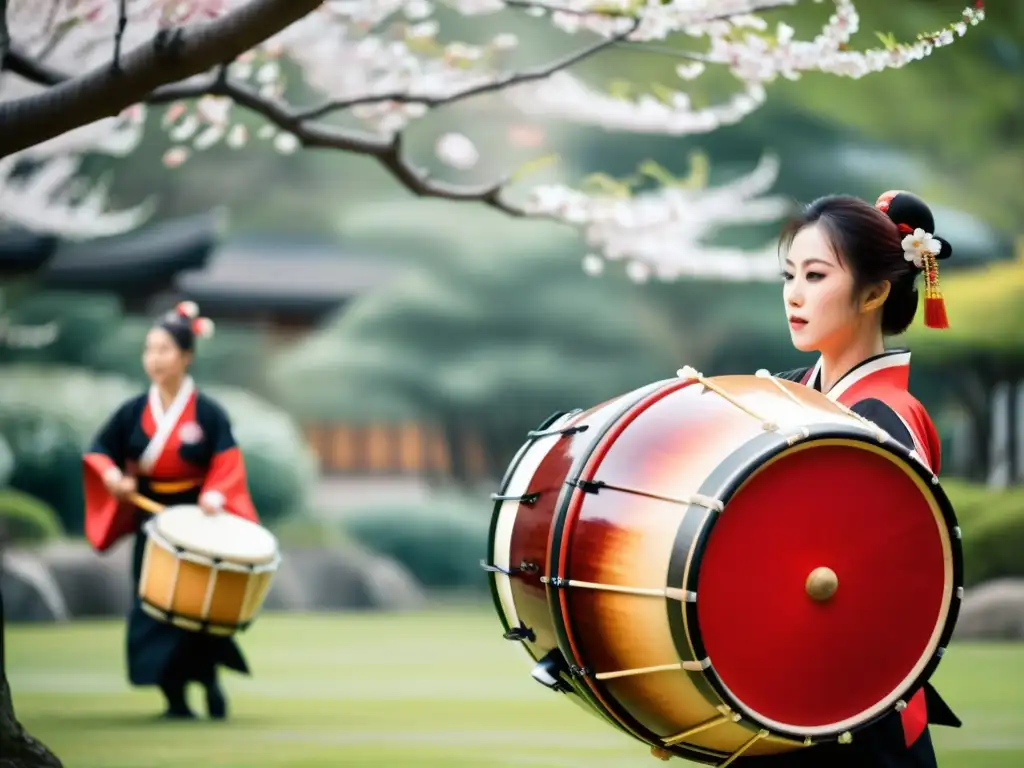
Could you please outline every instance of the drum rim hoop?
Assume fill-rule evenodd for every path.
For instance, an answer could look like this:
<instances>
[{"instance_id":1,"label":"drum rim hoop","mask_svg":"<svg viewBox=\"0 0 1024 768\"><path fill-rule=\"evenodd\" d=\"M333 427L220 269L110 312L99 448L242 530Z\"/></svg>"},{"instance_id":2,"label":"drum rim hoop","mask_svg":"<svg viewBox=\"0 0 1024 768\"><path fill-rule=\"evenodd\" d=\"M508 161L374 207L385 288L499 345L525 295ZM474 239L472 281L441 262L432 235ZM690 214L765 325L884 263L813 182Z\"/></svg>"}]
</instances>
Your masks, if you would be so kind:
<instances>
[{"instance_id":1,"label":"drum rim hoop","mask_svg":"<svg viewBox=\"0 0 1024 768\"><path fill-rule=\"evenodd\" d=\"M530 438L522 443L508 466L498 487L497 494L501 495L505 494L514 476L527 452L536 444L539 438ZM487 576L490 592L495 609L503 628L503 632L507 633L512 629L508 622L501 602L497 580L497 576L494 572L488 571ZM488 535L487 552L493 564L494 561L495 539L502 506L505 502L501 500L497 500L493 503ZM545 419L536 429L538 431L546 429L557 421L573 411L557 411ZM530 653L536 662L541 661Z\"/></svg>"},{"instance_id":2,"label":"drum rim hoop","mask_svg":"<svg viewBox=\"0 0 1024 768\"><path fill-rule=\"evenodd\" d=\"M202 552L192 550L175 544L157 529L157 520L154 516L143 524L143 530L147 538L147 546L151 543L170 553L179 559L216 570L223 571L229 571L247 574L257 575L278 570L281 562L281 554L279 550L275 552L270 560L257 562L244 562L227 559L219 559Z\"/></svg>"},{"instance_id":3,"label":"drum rim hoop","mask_svg":"<svg viewBox=\"0 0 1024 768\"><path fill-rule=\"evenodd\" d=\"M221 557L211 553L209 549L197 550L190 544L178 543L164 532L159 530L161 517L177 507L196 508L196 505L175 505L148 519L143 527L149 537L159 539L161 546L174 552L182 550L191 554L196 558L203 558L204 564L207 560L212 564L234 564L248 572L274 570L280 562L280 546L275 535L264 526L228 512L221 512L217 514L229 515L244 523L255 525L269 536L274 544L273 554L256 558L249 557L242 559Z\"/></svg>"},{"instance_id":4,"label":"drum rim hoop","mask_svg":"<svg viewBox=\"0 0 1024 768\"><path fill-rule=\"evenodd\" d=\"M825 423L809 426L801 440L792 443L783 434L771 433L755 436L726 457L700 488L700 494L721 500L725 505L758 473L770 463L788 453L807 449L811 444L839 440L845 443L862 443L870 450L898 459L920 485L930 489L949 533L950 558L952 562L951 589L941 630L932 637L930 657L902 693L890 694L891 702L855 725L844 724L838 728L815 727L792 730L762 719L740 701L721 680L712 665L699 673L714 692L716 699L708 699L713 706L725 704L744 716L744 720L779 737L804 741L809 735L815 743L834 741L846 732L856 732L876 723L893 712L898 701L905 702L932 677L953 634L959 615L963 585L963 552L955 510L937 477L916 456L913 450L892 439L880 443L875 436L851 425ZM682 625L685 638L672 633L682 657L681 639L685 639L687 655L695 659L707 657L700 633L696 603L684 603L682 612L677 602L666 600L667 611L684 614ZM692 551L684 559L686 578L683 589L695 591L699 564L709 537L721 513L701 508L698 512L706 517L694 536ZM680 549L681 526L673 551ZM671 567L668 581L675 581Z\"/></svg>"},{"instance_id":5,"label":"drum rim hoop","mask_svg":"<svg viewBox=\"0 0 1024 768\"><path fill-rule=\"evenodd\" d=\"M153 618L172 625L182 627L175 620L184 621L191 625L199 625L203 627L212 627L234 633L243 632L251 626L254 619L244 622L236 622L228 623L203 621L186 617L161 607L140 595L139 599L141 608ZM206 632L206 629L188 631Z\"/></svg>"}]
</instances>

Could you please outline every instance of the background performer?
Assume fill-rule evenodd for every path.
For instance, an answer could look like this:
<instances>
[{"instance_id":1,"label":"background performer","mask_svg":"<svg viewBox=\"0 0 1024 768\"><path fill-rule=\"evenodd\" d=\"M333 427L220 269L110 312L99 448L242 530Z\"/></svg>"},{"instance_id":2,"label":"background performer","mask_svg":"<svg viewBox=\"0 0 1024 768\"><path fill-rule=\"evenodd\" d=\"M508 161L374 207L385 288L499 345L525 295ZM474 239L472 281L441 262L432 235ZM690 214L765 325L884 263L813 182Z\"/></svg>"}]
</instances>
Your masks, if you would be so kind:
<instances>
[{"instance_id":1,"label":"background performer","mask_svg":"<svg viewBox=\"0 0 1024 768\"><path fill-rule=\"evenodd\" d=\"M216 402L197 391L188 372L197 338L212 335L213 322L198 316L198 307L192 302L182 302L148 331L143 352L143 366L152 383L149 391L125 402L102 427L85 459L86 536L97 551L103 552L126 535L134 534L133 577L137 589L147 537L141 527L149 516L128 501L133 491L165 505L198 505L208 514L227 512L259 522L249 493L242 455L234 440L228 416ZM234 639L189 631L157 620L144 613L136 595L127 623L127 649L129 680L136 686L158 685L168 703L164 718L195 718L186 701L186 686L191 681L204 685L209 716L218 720L227 717L227 702L216 675L219 664L247 674L247 665Z\"/></svg>"},{"instance_id":2,"label":"background performer","mask_svg":"<svg viewBox=\"0 0 1024 768\"><path fill-rule=\"evenodd\" d=\"M885 350L883 336L902 334L913 320L920 304L916 281L923 273L925 293L925 323L930 327L947 328L945 309L939 288L937 261L952 256L951 245L936 236L932 212L922 200L906 192L887 192L873 206L855 197L831 196L814 201L784 232L781 243L785 252L783 297L794 344L798 350L821 354L815 366L778 375L809 386L876 423L898 441L915 451L937 475L941 466L938 434L925 408L908 392L910 352L906 350ZM742 758L737 762L755 768L796 768L803 766L838 768L922 768L938 766L927 723L960 727L960 721L929 684L912 697L904 711L886 716L876 724L858 732L850 745L829 744L779 756Z\"/></svg>"}]
</instances>

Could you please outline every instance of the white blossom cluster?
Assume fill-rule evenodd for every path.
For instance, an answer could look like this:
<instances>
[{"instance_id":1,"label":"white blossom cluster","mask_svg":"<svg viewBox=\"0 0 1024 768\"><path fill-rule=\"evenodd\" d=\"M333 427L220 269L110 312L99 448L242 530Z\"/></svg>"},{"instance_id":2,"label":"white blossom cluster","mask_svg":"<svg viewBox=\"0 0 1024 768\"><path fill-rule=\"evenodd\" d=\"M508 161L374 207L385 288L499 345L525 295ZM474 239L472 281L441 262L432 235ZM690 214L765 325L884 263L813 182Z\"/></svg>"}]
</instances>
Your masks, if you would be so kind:
<instances>
[{"instance_id":1,"label":"white blossom cluster","mask_svg":"<svg viewBox=\"0 0 1024 768\"><path fill-rule=\"evenodd\" d=\"M895 43L862 52L848 46L861 24L853 0L834 0L834 12L814 38L801 41L784 21L772 26L757 12L782 5L794 5L798 0L572 0L548 4L495 0L452 0L443 6L466 16L522 12L545 19L573 38L588 37L594 52L617 40L632 45L663 40L678 32L700 44L694 49L680 50L677 86L632 97L609 93L564 68L523 83L507 67L506 56L520 41L507 32L480 43L442 41L435 0L335 0L270 40L248 60L233 64L232 76L254 82L261 92L283 100L286 88L278 58L298 64L306 84L322 94L325 105L310 116L321 120L336 109L357 120L360 126L386 138L395 135L436 106L495 89L518 110L534 117L555 118L622 131L676 135L701 134L741 121L766 103L766 86L779 77L796 79L807 70L854 78L914 61L949 43L985 17L982 9L970 8L946 28L905 44ZM588 272L600 271L606 260L622 260L633 279L668 278L695 273L742 279L773 279L779 269L773 248L757 255L706 246L703 240L722 225L776 220L786 210L784 201L763 197L775 179L776 162L767 160L743 180L717 189L668 187L625 198L589 194L560 185L535 189L526 212L551 217L582 228L593 251L584 264ZM231 145L244 143L244 128L230 126L230 106L200 103L193 113L176 104L168 114L172 138L192 145L171 150L167 160L173 164L223 138ZM696 106L685 91L710 67L724 67L736 78L738 89L718 103ZM461 171L475 166L480 153L468 138L453 132L438 139L435 148L440 160ZM293 138L270 126L266 130L284 152L296 148Z\"/></svg>"},{"instance_id":2,"label":"white blossom cluster","mask_svg":"<svg viewBox=\"0 0 1024 768\"><path fill-rule=\"evenodd\" d=\"M533 114L598 125L611 129L670 134L704 133L739 121L765 103L764 86L781 76L796 81L803 72L814 71L856 79L886 69L899 68L929 55L935 49L949 44L985 18L983 8L966 8L961 19L934 33L920 35L915 42L859 51L847 48L861 23L853 0L834 0L835 10L814 40L796 40L794 29L780 20L772 31L766 19L750 12L770 4L760 0L709 0L700 3L677 0L664 6L657 0L650 0L635 13L643 21L628 39L635 42L664 38L669 32L681 32L693 38L707 38L706 52L679 54L692 60L676 69L681 81L697 79L709 65L726 66L743 90L719 105L694 110L685 91L675 89L658 95L644 94L634 100L615 98L566 71L538 84L526 84L509 92L518 108ZM614 34L589 21L595 17L552 13L552 22L569 33L584 27L596 33ZM571 0L573 10L600 6L595 0Z\"/></svg>"},{"instance_id":3,"label":"white blossom cluster","mask_svg":"<svg viewBox=\"0 0 1024 768\"><path fill-rule=\"evenodd\" d=\"M252 52L251 60L234 64L232 76L254 84L263 94L284 98L284 69L275 62L282 57L300 66L305 84L324 96L325 102L357 119L363 127L383 136L394 135L434 107L491 89L500 91L516 108L531 115L556 118L618 130L675 135L704 133L739 122L766 102L765 86L780 76L796 80L804 71L817 71L854 78L921 59L984 18L983 10L968 7L960 20L913 42L863 51L848 50L848 43L861 24L853 0L834 0L835 12L813 40L795 40L794 29L781 21L772 30L757 10L795 4L797 0L574 0L550 6L515 0L451 0L444 5L466 15L525 12L545 17L562 31L638 43L660 40L675 32L705 41L704 51L679 51L678 86L629 98L608 93L563 68L533 82L517 82L516 73L505 66L506 53L520 44L515 35L503 32L482 43L439 42L440 26L434 0L333 0ZM724 66L737 78L739 90L719 104L696 107L684 89L710 66ZM205 148L213 135L242 139L227 126L200 118L199 122L218 127L215 133L182 132ZM183 114L180 104L174 106L178 118ZM283 152L295 148L285 141Z\"/></svg>"},{"instance_id":4,"label":"white blossom cluster","mask_svg":"<svg viewBox=\"0 0 1024 768\"><path fill-rule=\"evenodd\" d=\"M701 134L741 121L765 103L767 86L780 77L797 79L808 70L853 78L914 62L950 43L985 18L980 2L942 29L905 43L886 37L879 48L852 51L850 41L861 25L853 0L830 0L835 9L815 37L803 41L786 22L770 25L761 12L797 4L798 0L377 0L327 0L318 9L229 64L226 73L232 87L269 106L253 137L232 97L207 95L172 103L163 110L163 124L172 143L163 160L170 167L180 166L193 154L221 145L239 149L257 138L285 153L297 150L308 127L346 131L386 143L432 109L485 94L496 94L521 113L634 133ZM776 273L775 254L749 255L703 245L704 238L724 224L771 221L783 212L783 202L763 197L775 179L775 160L767 160L743 180L718 188L671 186L622 198L556 186L535 189L526 211L582 227L595 254L586 262L591 273L607 260L624 260L637 280L652 274L664 279L694 272L751 279ZM108 0L8 0L13 36L41 61L70 72L109 61L119 3ZM677 56L676 83L631 94L611 93L573 73L572 65L618 44L638 48L663 42L657 54ZM158 29L174 24L202 24L246 5L251 0L128 0L128 21L122 48L130 49L151 38ZM501 24L518 13L550 24L567 34L566 49L549 64L522 73L511 65L526 46ZM145 112L141 107L92 127L90 151L136 143ZM686 90L712 67L729 72L736 80L735 91L711 105L693 103ZM435 142L437 157L461 172L476 166L480 152L466 136L452 131ZM465 17L489 17L486 38L472 42L450 39L441 24L455 13ZM299 107L288 101L298 91L288 83L288 73L298 73L306 92L313 90L321 101ZM214 72L181 83L201 89ZM12 204L0 189L0 206ZM370 145L352 140L347 148ZM57 12L40 14L44 4Z\"/></svg>"},{"instance_id":5,"label":"white blossom cluster","mask_svg":"<svg viewBox=\"0 0 1024 768\"><path fill-rule=\"evenodd\" d=\"M668 183L656 189L629 196L614 194L589 194L561 185L542 186L533 190L526 208L531 215L553 218L579 228L592 252L585 257L583 267L588 274L597 275L603 272L607 261L623 261L628 277L642 283L652 276L665 281L693 274L722 279L748 281L778 278L779 270L776 250L772 246L756 253L707 245L704 241L724 226L776 221L788 211L790 203L781 197L765 197L777 178L779 167L777 157L764 156L754 171L730 183L711 188L691 183Z\"/></svg>"}]
</instances>

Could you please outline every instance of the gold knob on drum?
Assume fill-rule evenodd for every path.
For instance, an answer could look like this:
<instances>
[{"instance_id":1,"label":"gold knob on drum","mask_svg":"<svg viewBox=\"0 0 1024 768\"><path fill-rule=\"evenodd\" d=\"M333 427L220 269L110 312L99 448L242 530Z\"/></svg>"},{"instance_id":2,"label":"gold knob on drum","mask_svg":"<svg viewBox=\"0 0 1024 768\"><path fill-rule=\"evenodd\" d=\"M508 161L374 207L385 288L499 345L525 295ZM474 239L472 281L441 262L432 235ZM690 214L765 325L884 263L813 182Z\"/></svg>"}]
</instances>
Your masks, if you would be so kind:
<instances>
[{"instance_id":1,"label":"gold knob on drum","mask_svg":"<svg viewBox=\"0 0 1024 768\"><path fill-rule=\"evenodd\" d=\"M829 600L835 593L838 587L838 578L835 572L830 568L822 566L811 571L806 580L805 587L808 596L819 603Z\"/></svg>"},{"instance_id":2,"label":"gold knob on drum","mask_svg":"<svg viewBox=\"0 0 1024 768\"><path fill-rule=\"evenodd\" d=\"M651 755L663 761L669 761L672 757L672 753L666 749L656 746L651 746Z\"/></svg>"}]
</instances>

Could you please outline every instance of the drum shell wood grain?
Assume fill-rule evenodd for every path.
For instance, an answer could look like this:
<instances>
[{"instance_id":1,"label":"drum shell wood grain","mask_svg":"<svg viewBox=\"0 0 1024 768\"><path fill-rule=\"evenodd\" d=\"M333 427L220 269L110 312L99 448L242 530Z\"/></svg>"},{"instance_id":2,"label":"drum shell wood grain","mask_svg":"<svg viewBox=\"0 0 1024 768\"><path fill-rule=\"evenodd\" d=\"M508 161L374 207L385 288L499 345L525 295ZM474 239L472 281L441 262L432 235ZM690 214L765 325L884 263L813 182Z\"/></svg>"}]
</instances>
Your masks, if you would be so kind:
<instances>
[{"instance_id":1,"label":"drum shell wood grain","mask_svg":"<svg viewBox=\"0 0 1024 768\"><path fill-rule=\"evenodd\" d=\"M267 570L249 573L219 568L211 561L206 563L182 558L151 536L147 541L139 587L139 597L157 611L152 612L159 619L161 613L180 618L180 621L170 621L188 629L198 630L208 624L205 630L212 634L229 635L251 622L260 611L275 572Z\"/></svg>"}]
</instances>

